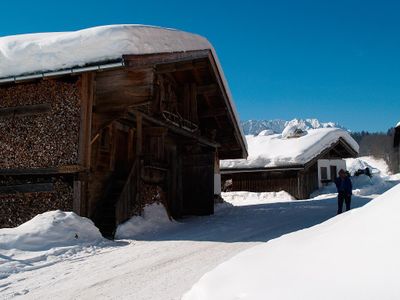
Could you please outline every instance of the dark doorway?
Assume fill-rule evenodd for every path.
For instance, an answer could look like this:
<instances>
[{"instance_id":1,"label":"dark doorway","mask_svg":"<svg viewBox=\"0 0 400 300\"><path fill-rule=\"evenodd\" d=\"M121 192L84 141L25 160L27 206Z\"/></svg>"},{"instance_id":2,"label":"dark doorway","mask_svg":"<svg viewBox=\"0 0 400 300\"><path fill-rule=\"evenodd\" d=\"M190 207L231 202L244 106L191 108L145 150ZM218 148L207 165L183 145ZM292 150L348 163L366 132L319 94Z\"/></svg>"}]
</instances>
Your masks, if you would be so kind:
<instances>
[{"instance_id":1,"label":"dark doorway","mask_svg":"<svg viewBox=\"0 0 400 300\"><path fill-rule=\"evenodd\" d=\"M337 166L330 166L331 180L334 181L337 177Z\"/></svg>"},{"instance_id":2,"label":"dark doorway","mask_svg":"<svg viewBox=\"0 0 400 300\"><path fill-rule=\"evenodd\" d=\"M124 131L117 129L115 132L116 136L115 137L116 146L115 153L115 169L114 167L115 174L117 178L125 178L127 175L129 171L128 156L128 133Z\"/></svg>"},{"instance_id":3,"label":"dark doorway","mask_svg":"<svg viewBox=\"0 0 400 300\"><path fill-rule=\"evenodd\" d=\"M182 167L182 189L183 193L182 210L183 215L206 215L213 214L214 210L214 159L215 155L214 151L207 149L209 151L204 150L200 153L187 153L183 156Z\"/></svg>"}]
</instances>

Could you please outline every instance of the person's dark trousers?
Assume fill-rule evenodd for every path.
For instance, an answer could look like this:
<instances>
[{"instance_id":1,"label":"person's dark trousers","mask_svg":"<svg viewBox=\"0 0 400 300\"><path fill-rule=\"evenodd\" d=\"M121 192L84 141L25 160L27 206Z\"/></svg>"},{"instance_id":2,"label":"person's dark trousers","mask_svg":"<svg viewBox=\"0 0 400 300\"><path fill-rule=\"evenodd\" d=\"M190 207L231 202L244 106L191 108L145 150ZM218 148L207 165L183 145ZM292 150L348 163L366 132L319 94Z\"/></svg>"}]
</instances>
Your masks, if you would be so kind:
<instances>
[{"instance_id":1,"label":"person's dark trousers","mask_svg":"<svg viewBox=\"0 0 400 300\"><path fill-rule=\"evenodd\" d=\"M338 195L338 209L337 213L340 214L341 214L343 210L343 205L345 201L346 208L346 211L350 210L351 204L351 195L349 196L348 194L347 196L345 192L339 192Z\"/></svg>"}]
</instances>

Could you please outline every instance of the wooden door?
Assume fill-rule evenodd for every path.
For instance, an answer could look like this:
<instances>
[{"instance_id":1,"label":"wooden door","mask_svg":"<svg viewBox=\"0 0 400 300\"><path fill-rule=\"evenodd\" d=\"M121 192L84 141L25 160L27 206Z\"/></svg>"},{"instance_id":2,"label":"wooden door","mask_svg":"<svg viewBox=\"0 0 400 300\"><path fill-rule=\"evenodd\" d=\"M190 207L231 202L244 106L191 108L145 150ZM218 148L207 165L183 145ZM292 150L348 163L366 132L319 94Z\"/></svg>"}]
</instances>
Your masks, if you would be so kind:
<instances>
[{"instance_id":1,"label":"wooden door","mask_svg":"<svg viewBox=\"0 0 400 300\"><path fill-rule=\"evenodd\" d=\"M185 215L208 215L214 213L214 163L215 151L208 151L210 152L192 154L188 153L182 157L182 213Z\"/></svg>"},{"instance_id":2,"label":"wooden door","mask_svg":"<svg viewBox=\"0 0 400 300\"><path fill-rule=\"evenodd\" d=\"M115 140L116 144L115 153L115 166L114 170L117 177L122 178L126 177L129 171L128 147L128 143L129 139L128 136L128 132L122 131L124 130L117 129L115 133L116 135Z\"/></svg>"}]
</instances>

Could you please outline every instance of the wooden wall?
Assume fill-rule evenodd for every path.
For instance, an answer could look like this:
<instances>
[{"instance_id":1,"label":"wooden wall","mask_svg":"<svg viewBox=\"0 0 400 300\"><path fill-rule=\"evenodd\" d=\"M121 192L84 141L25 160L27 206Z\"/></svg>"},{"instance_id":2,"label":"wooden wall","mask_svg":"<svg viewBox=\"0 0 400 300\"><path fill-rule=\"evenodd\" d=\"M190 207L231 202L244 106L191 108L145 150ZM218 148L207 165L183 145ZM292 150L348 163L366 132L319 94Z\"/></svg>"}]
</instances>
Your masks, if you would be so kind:
<instances>
[{"instance_id":1,"label":"wooden wall","mask_svg":"<svg viewBox=\"0 0 400 300\"><path fill-rule=\"evenodd\" d=\"M298 171L277 171L273 172L247 172L227 174L222 174L222 183L229 179L232 179L232 191L239 191L262 192L277 192L282 190L286 191L295 197L299 194L298 189Z\"/></svg>"},{"instance_id":2,"label":"wooden wall","mask_svg":"<svg viewBox=\"0 0 400 300\"><path fill-rule=\"evenodd\" d=\"M178 217L188 214L213 214L213 191L215 148L199 144L198 138L201 134L198 128L196 85L186 82L194 79L190 76L182 76L179 81L170 74L154 73L154 69L128 69L111 71L96 74L93 84L95 88L93 103L90 164L91 171L88 175L88 186L86 204L87 215L94 218L100 227L106 209L115 209L115 223L118 224L132 216L141 214L145 205L157 202L164 205L171 216ZM176 115L183 118L174 123Z\"/></svg>"},{"instance_id":3,"label":"wooden wall","mask_svg":"<svg viewBox=\"0 0 400 300\"><path fill-rule=\"evenodd\" d=\"M318 188L318 174L317 165L313 164L308 170L294 171L289 169L282 171L268 171L246 172L226 174L222 174L222 184L227 180L232 180L232 191L268 192L276 192L284 190L293 196L297 199L305 199L309 198L310 194Z\"/></svg>"},{"instance_id":4,"label":"wooden wall","mask_svg":"<svg viewBox=\"0 0 400 300\"><path fill-rule=\"evenodd\" d=\"M311 193L318 189L319 185L318 184L318 170L317 163L313 163L310 167L305 170L307 171L302 171L299 173L299 177L300 183L299 194L295 197L301 199L305 199L309 198Z\"/></svg>"}]
</instances>

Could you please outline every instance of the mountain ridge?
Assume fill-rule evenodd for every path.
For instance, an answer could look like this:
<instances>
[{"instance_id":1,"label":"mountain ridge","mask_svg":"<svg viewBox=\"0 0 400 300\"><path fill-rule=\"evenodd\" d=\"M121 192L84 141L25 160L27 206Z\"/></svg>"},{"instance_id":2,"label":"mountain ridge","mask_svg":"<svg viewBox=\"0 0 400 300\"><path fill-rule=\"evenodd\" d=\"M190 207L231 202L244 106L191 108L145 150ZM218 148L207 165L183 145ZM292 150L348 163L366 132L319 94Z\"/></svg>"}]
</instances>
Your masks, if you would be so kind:
<instances>
[{"instance_id":1,"label":"mountain ridge","mask_svg":"<svg viewBox=\"0 0 400 300\"><path fill-rule=\"evenodd\" d=\"M246 120L241 122L242 129L245 135L258 135L261 131L268 130L278 134L282 132L286 126L291 125L295 125L300 128L304 130L320 128L340 128L346 130L346 128L334 122L320 122L317 118L312 118L302 119L296 118L289 121L281 119L265 120Z\"/></svg>"}]
</instances>

